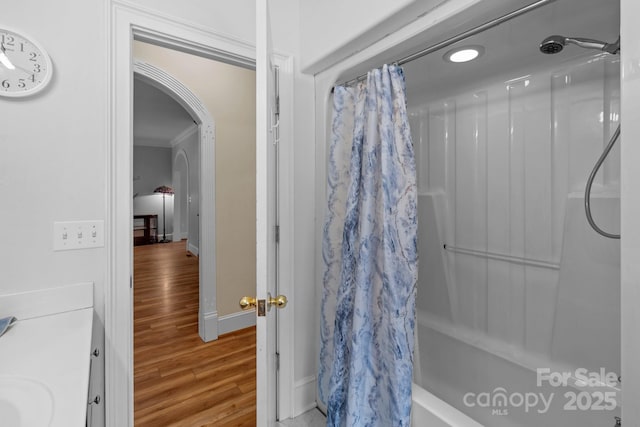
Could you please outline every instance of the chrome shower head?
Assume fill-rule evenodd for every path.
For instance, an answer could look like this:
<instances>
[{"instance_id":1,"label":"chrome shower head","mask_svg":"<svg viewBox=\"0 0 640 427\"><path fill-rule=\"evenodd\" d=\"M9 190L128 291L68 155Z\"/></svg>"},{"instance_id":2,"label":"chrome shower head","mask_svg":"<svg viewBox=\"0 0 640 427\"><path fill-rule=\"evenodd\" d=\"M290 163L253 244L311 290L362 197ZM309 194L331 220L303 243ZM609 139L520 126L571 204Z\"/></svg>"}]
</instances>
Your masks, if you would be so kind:
<instances>
[{"instance_id":1,"label":"chrome shower head","mask_svg":"<svg viewBox=\"0 0 640 427\"><path fill-rule=\"evenodd\" d=\"M611 54L615 54L619 53L620 47L620 38L614 43L607 43L597 40L585 38L575 38L558 35L553 35L546 38L541 42L539 47L541 52L547 54L554 54L560 52L568 44L574 44L583 48L600 50Z\"/></svg>"},{"instance_id":2,"label":"chrome shower head","mask_svg":"<svg viewBox=\"0 0 640 427\"><path fill-rule=\"evenodd\" d=\"M553 54L558 53L563 50L566 43L566 37L557 35L553 35L546 38L541 42L539 47L541 52L547 54Z\"/></svg>"}]
</instances>

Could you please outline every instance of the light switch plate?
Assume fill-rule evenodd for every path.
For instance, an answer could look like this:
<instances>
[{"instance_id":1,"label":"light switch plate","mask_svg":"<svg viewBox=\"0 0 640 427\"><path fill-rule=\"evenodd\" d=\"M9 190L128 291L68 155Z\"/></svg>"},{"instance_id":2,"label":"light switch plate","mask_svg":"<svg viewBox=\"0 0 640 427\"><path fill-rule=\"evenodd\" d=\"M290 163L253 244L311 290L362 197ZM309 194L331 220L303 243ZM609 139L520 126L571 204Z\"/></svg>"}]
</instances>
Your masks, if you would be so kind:
<instances>
[{"instance_id":1,"label":"light switch plate","mask_svg":"<svg viewBox=\"0 0 640 427\"><path fill-rule=\"evenodd\" d=\"M95 248L104 246L104 220L92 220L90 221L76 221L54 222L53 231L53 245L54 251Z\"/></svg>"}]
</instances>

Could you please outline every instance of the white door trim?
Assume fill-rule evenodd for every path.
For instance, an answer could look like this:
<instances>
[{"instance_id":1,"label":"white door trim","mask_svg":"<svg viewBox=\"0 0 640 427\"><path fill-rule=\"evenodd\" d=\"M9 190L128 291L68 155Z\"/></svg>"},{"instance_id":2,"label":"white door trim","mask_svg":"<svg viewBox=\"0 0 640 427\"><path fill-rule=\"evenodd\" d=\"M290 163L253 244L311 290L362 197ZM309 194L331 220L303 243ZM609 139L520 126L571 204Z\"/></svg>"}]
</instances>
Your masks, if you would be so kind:
<instances>
[{"instance_id":1,"label":"white door trim","mask_svg":"<svg viewBox=\"0 0 640 427\"><path fill-rule=\"evenodd\" d=\"M216 59L228 63L253 69L255 65L255 46L239 39L215 33L197 24L180 21L123 0L110 0L108 42L109 46L108 67L111 78L108 84L109 102L107 131L109 144L106 151L107 191L106 243L107 259L105 297L105 399L106 427L133 427L133 387L132 292L130 285L133 270L132 247L132 125L133 64L131 58L132 42L134 38ZM283 184L280 190L281 234L280 258L281 262L280 290L291 298L292 305L281 312L281 329L279 334L281 358L280 383L280 415L286 419L292 410L293 370L293 311L294 305L293 282L293 205L292 201L293 179L292 149L293 125L293 58L281 56L275 59L281 70L281 117L284 124L281 134L281 175Z\"/></svg>"},{"instance_id":2,"label":"white door trim","mask_svg":"<svg viewBox=\"0 0 640 427\"><path fill-rule=\"evenodd\" d=\"M294 255L294 206L293 199L295 178L294 171L294 58L290 56L285 56L275 53L274 63L279 69L279 82L280 114L278 164L279 168L278 201L280 236L278 257L279 261L278 272L278 289L280 293L286 295L290 301L287 308L278 311L278 321L277 332L278 340L277 347L280 357L280 370L278 374L279 387L278 392L278 414L281 420L295 416L296 402L294 378L295 357L294 338L295 315L296 303L294 281L295 274ZM305 307L299 310L306 311Z\"/></svg>"},{"instance_id":3,"label":"white door trim","mask_svg":"<svg viewBox=\"0 0 640 427\"><path fill-rule=\"evenodd\" d=\"M199 213L202 220L199 228L198 249L199 260L203 259L202 254L206 254L207 262L199 262L199 298L198 329L200 337L206 342L218 339L218 318L216 300L215 209L215 124L212 116L196 95L192 92L181 82L163 70L153 65L140 60L133 60L133 68L136 78L141 80L162 91L182 105L195 119L198 123L199 129L199 156L200 160Z\"/></svg>"},{"instance_id":4,"label":"white door trim","mask_svg":"<svg viewBox=\"0 0 640 427\"><path fill-rule=\"evenodd\" d=\"M174 242L188 239L188 218L189 214L188 209L188 200L190 188L189 185L189 177L190 169L189 160L184 149L180 149L176 153L172 161L172 172L175 195L174 206L174 214L173 218L174 222L173 228L174 232L173 237ZM186 168L187 183L182 181L179 175L179 162L182 158ZM187 203L183 207L181 199L185 196ZM182 227L182 222L185 221L186 227ZM176 211L176 203L178 207ZM186 218L182 218L184 214Z\"/></svg>"}]
</instances>

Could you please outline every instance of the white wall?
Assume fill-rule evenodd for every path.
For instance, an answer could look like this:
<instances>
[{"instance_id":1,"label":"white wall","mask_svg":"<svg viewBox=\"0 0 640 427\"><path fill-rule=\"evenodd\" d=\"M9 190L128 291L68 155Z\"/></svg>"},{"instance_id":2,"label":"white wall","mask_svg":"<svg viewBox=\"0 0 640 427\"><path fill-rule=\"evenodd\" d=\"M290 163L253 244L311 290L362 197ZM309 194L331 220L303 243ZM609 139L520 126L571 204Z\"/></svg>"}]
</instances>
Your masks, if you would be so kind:
<instances>
[{"instance_id":1,"label":"white wall","mask_svg":"<svg viewBox=\"0 0 640 427\"><path fill-rule=\"evenodd\" d=\"M130 0L130 3L160 12L170 18L187 22L195 26L204 27L215 30L215 32L227 35L242 40L251 42L255 41L255 0L235 0L231 2L224 2L205 0L190 0L177 2L173 0Z\"/></svg>"},{"instance_id":2,"label":"white wall","mask_svg":"<svg viewBox=\"0 0 640 427\"><path fill-rule=\"evenodd\" d=\"M107 251L103 248L58 252L52 250L53 222L73 220L105 220L106 176L105 166L107 134L106 109L108 104L106 88L108 76L106 49L106 10L104 2L89 2L78 0L63 0L54 2L26 1L3 3L2 23L39 41L52 57L54 77L46 91L27 99L0 99L0 115L2 119L0 130L0 190L4 196L0 207L0 223L5 224L0 246L0 268L2 275L0 294L50 288L87 281L95 282L95 308L100 322L104 321L103 300ZM98 362L96 374L101 375L102 367Z\"/></svg>"},{"instance_id":3,"label":"white wall","mask_svg":"<svg viewBox=\"0 0 640 427\"><path fill-rule=\"evenodd\" d=\"M172 183L171 160L172 148L143 146L134 145L133 150L134 154L133 159L133 195L146 195L153 194L154 189L162 185L171 187Z\"/></svg>"},{"instance_id":4,"label":"white wall","mask_svg":"<svg viewBox=\"0 0 640 427\"><path fill-rule=\"evenodd\" d=\"M448 0L399 0L392 2L381 0L344 1L340 0L326 0L321 2L306 1L300 2L301 43L304 47L300 53L303 70L316 73L323 70L341 60L370 45L431 9Z\"/></svg>"},{"instance_id":5,"label":"white wall","mask_svg":"<svg viewBox=\"0 0 640 427\"><path fill-rule=\"evenodd\" d=\"M640 329L640 312L638 308L640 301L640 213L640 194L637 187L640 182L640 143L640 121L636 119L640 116L640 41L640 28L637 24L637 19L640 14L640 4L635 0L621 0L621 30L622 100L621 175L622 228L621 233L622 317L622 359L623 397L623 424L636 423L640 418L640 375L640 341L637 334Z\"/></svg>"},{"instance_id":6,"label":"white wall","mask_svg":"<svg viewBox=\"0 0 640 427\"><path fill-rule=\"evenodd\" d=\"M52 252L52 226L54 221L97 219L105 219L105 133L106 79L105 58L102 51L105 44L104 33L94 29L105 27L104 11L101 5L73 0L64 0L55 4L43 4L38 1L27 0L6 5L2 19L17 31L23 31L40 42L49 53L53 62L54 76L49 88L37 95L26 99L0 99L0 110L3 122L0 131L0 188L5 198L0 208L0 219L6 226L0 245L3 278L0 284L0 293L46 288L84 281L96 281L97 298L101 298L104 276L104 248L76 251ZM51 16L83 16L71 26L62 26ZM93 73L78 73L87 62L92 62Z\"/></svg>"}]
</instances>

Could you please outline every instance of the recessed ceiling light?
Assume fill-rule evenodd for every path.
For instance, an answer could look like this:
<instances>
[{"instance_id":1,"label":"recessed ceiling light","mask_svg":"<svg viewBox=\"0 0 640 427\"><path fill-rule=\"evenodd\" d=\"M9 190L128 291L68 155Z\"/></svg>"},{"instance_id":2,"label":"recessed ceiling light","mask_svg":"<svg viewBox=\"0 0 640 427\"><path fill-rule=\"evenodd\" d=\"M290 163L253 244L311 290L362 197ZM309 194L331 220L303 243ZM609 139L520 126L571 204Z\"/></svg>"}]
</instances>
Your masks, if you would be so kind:
<instances>
[{"instance_id":1,"label":"recessed ceiling light","mask_svg":"<svg viewBox=\"0 0 640 427\"><path fill-rule=\"evenodd\" d=\"M457 63L468 62L478 58L484 53L484 46L474 45L472 46L466 46L460 47L450 50L444 55L444 59L449 62Z\"/></svg>"}]
</instances>

